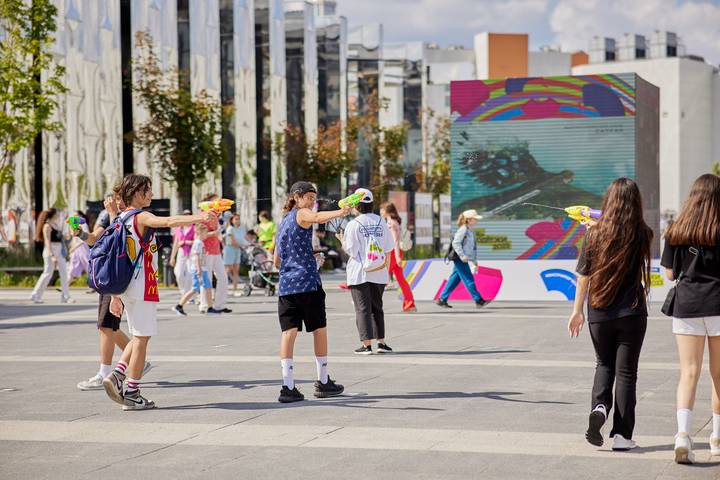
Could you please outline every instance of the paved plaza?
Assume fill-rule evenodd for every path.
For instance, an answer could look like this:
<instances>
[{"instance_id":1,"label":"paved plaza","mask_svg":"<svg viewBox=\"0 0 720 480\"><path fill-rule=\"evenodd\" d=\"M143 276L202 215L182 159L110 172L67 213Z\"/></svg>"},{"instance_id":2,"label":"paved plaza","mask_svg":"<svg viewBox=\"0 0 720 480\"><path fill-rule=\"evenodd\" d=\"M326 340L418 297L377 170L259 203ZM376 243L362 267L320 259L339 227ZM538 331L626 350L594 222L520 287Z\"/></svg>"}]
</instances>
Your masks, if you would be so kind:
<instances>
[{"instance_id":1,"label":"paved plaza","mask_svg":"<svg viewBox=\"0 0 720 480\"><path fill-rule=\"evenodd\" d=\"M358 343L350 295L337 287L338 277L327 279L331 376L347 388L344 396L318 401L311 396L315 369L310 335L300 335L296 348L296 380L307 401L288 405L278 404L279 382L277 299L256 292L249 298L230 298L233 313L217 317L200 316L193 306L189 317L179 317L169 310L178 296L176 290L161 291L159 335L151 340L149 359L155 366L143 380L143 393L158 404L156 411L124 412L101 391L80 392L75 384L97 372L96 295L74 290L75 305L60 305L58 292L48 291L43 306L29 303L29 290L0 290L0 479L146 478L341 479L495 479L720 479L720 457L709 457L710 385L708 373L702 375L693 427L699 464L686 468L674 464L672 450L675 421L674 394L678 375L676 350L668 319L653 305L640 366L636 434L639 449L624 454L590 446L584 439L595 355L586 328L578 340L569 340L565 329L570 303L495 303L480 311L457 302L453 310L443 310L430 303L419 303L417 314L402 314L396 293L385 294L389 345L397 351L393 355L353 356Z\"/></svg>"}]
</instances>

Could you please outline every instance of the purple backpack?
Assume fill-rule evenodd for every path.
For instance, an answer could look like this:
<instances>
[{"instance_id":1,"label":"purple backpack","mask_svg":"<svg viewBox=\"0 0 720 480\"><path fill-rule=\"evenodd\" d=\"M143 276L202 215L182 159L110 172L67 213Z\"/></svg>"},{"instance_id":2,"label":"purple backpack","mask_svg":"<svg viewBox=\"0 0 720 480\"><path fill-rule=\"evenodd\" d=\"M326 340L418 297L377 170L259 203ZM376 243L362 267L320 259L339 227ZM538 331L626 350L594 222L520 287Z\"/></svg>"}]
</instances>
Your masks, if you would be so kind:
<instances>
[{"instance_id":1,"label":"purple backpack","mask_svg":"<svg viewBox=\"0 0 720 480\"><path fill-rule=\"evenodd\" d=\"M143 257L143 251L149 242L145 242L138 246L136 259L132 261L127 252L127 238L129 234L124 224L129 218L134 217L134 225L137 233L137 219L136 215L143 211L139 209L134 209L124 216L118 216L92 247L90 253L88 272L88 285L94 290L103 295L120 295L126 291L134 274L138 263ZM144 238L153 236L153 230L148 228Z\"/></svg>"}]
</instances>

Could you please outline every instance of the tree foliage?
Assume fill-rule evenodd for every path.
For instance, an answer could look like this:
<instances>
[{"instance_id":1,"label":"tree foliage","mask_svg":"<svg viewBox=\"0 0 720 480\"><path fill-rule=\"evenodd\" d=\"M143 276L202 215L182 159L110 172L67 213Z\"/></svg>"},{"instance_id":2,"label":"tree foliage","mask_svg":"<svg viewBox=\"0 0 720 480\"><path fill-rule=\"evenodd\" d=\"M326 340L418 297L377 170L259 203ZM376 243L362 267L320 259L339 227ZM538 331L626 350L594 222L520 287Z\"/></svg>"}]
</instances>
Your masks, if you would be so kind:
<instances>
[{"instance_id":1,"label":"tree foliage","mask_svg":"<svg viewBox=\"0 0 720 480\"><path fill-rule=\"evenodd\" d=\"M175 69L165 72L161 67L155 51L153 40L148 32L137 32L136 43L140 51L134 62L134 88L140 104L148 112L148 119L133 132L133 138L137 145L148 152L153 162L157 165L163 180L176 184L185 208L190 207L190 194L193 185L201 185L208 180L208 174L214 175L226 158L221 136L226 119L231 112L224 110L219 101L212 98L204 90L193 96L180 80L184 72L179 72Z\"/></svg>"},{"instance_id":2,"label":"tree foliage","mask_svg":"<svg viewBox=\"0 0 720 480\"><path fill-rule=\"evenodd\" d=\"M61 123L50 120L56 110L58 96L66 91L62 81L65 68L55 63L51 51L54 40L52 35L56 30L57 9L50 0L1 0L0 5L0 184L12 182L12 161L15 154L32 144L41 131L54 131L62 128Z\"/></svg>"},{"instance_id":3,"label":"tree foliage","mask_svg":"<svg viewBox=\"0 0 720 480\"><path fill-rule=\"evenodd\" d=\"M363 149L368 153L370 165L370 185L362 185L373 190L378 199L387 198L387 192L402 185L404 170L402 160L407 139L408 127L406 123L390 127L381 127L379 123L379 113L382 106L376 91L365 99L363 111L351 112L346 124L339 121L333 123L325 129L321 127L316 138L309 141L301 128L294 125L288 125L278 141L273 143L277 155L286 159L288 170L288 185L302 179L321 185L327 185L341 175L351 172L356 168Z\"/></svg>"},{"instance_id":4,"label":"tree foliage","mask_svg":"<svg viewBox=\"0 0 720 480\"><path fill-rule=\"evenodd\" d=\"M432 137L431 146L434 156L434 162L424 182L426 190L436 195L445 194L449 193L451 182L450 160L451 148L450 132L451 122L448 116L444 116L437 119Z\"/></svg>"}]
</instances>

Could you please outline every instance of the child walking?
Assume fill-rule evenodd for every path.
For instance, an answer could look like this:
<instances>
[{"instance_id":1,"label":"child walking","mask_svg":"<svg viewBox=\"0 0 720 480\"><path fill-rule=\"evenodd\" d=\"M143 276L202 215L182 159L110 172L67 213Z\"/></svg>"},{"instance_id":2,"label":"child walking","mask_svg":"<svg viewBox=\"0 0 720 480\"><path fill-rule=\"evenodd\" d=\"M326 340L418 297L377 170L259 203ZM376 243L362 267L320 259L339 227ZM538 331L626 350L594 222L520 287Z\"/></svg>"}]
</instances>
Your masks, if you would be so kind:
<instances>
[{"instance_id":1,"label":"child walking","mask_svg":"<svg viewBox=\"0 0 720 480\"><path fill-rule=\"evenodd\" d=\"M589 329L596 355L596 367L591 399L591 409L586 437L587 441L596 446L604 444L601 429L607 418L609 411L614 407L613 427L609 436L613 438L612 450L627 450L637 447L632 438L635 422L636 389L638 364L647 324L647 296L650 287L651 247L653 232L644 221L642 202L639 188L633 180L621 177L611 184L605 195L602 207L602 217L588 231L577 265L578 279L573 313L568 320L568 331L571 338L579 335L585 320L583 308L587 299ZM615 384L615 394L613 402L613 384Z\"/></svg>"},{"instance_id":2,"label":"child walking","mask_svg":"<svg viewBox=\"0 0 720 480\"><path fill-rule=\"evenodd\" d=\"M155 408L155 403L140 394L140 381L145 362L149 339L157 333L157 305L159 298L157 283L157 247L153 229L179 227L210 220L216 217L208 211L200 215L190 215L159 217L145 211L138 213L134 211L149 207L153 196L151 179L147 176L131 174L124 177L118 189L119 194L126 207L119 217L119 221L127 231L127 251L131 261L137 261L136 272L133 276L127 289L121 296L113 295L110 304L110 311L119 318L125 308L126 313L129 330L133 337L127 345L120 360L113 371L103 379L103 387L110 398L123 406L123 410L143 410ZM127 378L127 386L123 388Z\"/></svg>"},{"instance_id":3,"label":"child walking","mask_svg":"<svg viewBox=\"0 0 720 480\"><path fill-rule=\"evenodd\" d=\"M206 259L206 253L204 243L208 233L207 227L203 224L198 224L195 228L195 236L190 253L190 272L192 279L192 288L182 296L178 304L173 309L177 315L186 316L187 314L184 310L184 305L189 301L197 294L203 292L205 296L205 301L209 306L211 303L212 283L209 270ZM213 307L209 307L207 313L210 314L220 314Z\"/></svg>"},{"instance_id":4,"label":"child walking","mask_svg":"<svg viewBox=\"0 0 720 480\"><path fill-rule=\"evenodd\" d=\"M327 354L328 350L325 303L325 297L312 246L312 236L313 224L325 222L348 214L350 207L328 212L316 212L312 210L316 201L317 192L310 182L300 181L292 185L284 210L284 217L278 230L274 258L275 266L280 270L278 312L281 329L280 355L282 372L282 388L278 399L282 404L304 400L304 396L295 386L294 377L293 350L298 331L302 330L304 324L307 331L313 334L318 379L315 383L315 397L322 398L339 395L344 391L344 387L329 378L327 364Z\"/></svg>"}]
</instances>

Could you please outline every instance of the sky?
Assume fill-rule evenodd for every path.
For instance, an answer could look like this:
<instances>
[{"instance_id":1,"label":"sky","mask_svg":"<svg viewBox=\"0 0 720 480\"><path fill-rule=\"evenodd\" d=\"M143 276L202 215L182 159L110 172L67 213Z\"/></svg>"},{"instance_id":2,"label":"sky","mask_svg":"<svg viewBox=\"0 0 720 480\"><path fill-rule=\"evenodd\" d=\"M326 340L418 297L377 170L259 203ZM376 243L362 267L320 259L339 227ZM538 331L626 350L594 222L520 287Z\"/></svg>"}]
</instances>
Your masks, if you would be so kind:
<instances>
[{"instance_id":1,"label":"sky","mask_svg":"<svg viewBox=\"0 0 720 480\"><path fill-rule=\"evenodd\" d=\"M535 50L544 45L556 45L567 51L588 50L590 40L596 35L620 38L625 32L645 35L649 39L654 30L668 30L677 33L687 53L703 56L709 63L720 65L720 0L337 0L339 13L347 17L350 26L366 23L383 23L385 42L410 41L436 42L441 46L458 44L470 47L475 33L486 31L500 33L529 33L530 49Z\"/></svg>"}]
</instances>

